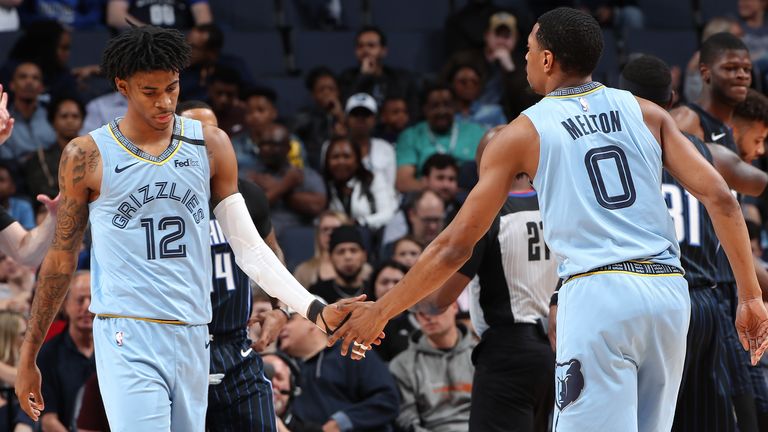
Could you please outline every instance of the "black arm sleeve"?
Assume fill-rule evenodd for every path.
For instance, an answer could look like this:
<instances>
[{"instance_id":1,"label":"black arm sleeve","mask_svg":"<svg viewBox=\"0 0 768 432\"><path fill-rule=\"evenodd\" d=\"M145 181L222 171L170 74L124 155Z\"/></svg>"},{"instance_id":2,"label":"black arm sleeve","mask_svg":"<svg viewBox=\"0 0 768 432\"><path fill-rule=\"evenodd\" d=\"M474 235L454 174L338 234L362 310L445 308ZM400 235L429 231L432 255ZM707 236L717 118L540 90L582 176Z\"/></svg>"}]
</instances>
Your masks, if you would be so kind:
<instances>
[{"instance_id":1,"label":"black arm sleeve","mask_svg":"<svg viewBox=\"0 0 768 432\"><path fill-rule=\"evenodd\" d=\"M0 207L0 231L4 230L5 229L9 226L16 221L4 208Z\"/></svg>"},{"instance_id":2,"label":"black arm sleeve","mask_svg":"<svg viewBox=\"0 0 768 432\"><path fill-rule=\"evenodd\" d=\"M260 187L251 181L243 179L238 179L238 188L243 197L254 224L262 238L266 238L272 230L272 226L269 213L269 205L267 197Z\"/></svg>"}]
</instances>

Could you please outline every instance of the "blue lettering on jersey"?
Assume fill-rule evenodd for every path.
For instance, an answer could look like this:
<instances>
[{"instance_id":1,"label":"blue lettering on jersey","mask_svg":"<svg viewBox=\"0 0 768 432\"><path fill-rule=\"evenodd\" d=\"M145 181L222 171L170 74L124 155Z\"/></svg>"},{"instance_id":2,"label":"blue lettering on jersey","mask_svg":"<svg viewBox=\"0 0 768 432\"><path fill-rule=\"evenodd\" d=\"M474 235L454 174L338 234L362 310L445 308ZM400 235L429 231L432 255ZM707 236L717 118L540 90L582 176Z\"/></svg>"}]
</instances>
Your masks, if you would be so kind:
<instances>
[{"instance_id":1,"label":"blue lettering on jersey","mask_svg":"<svg viewBox=\"0 0 768 432\"><path fill-rule=\"evenodd\" d=\"M587 115L576 115L561 122L561 124L569 134L573 140L592 134L599 132L608 133L617 132L622 130L620 115L618 110L613 110L608 113L604 113Z\"/></svg>"},{"instance_id":2,"label":"blue lettering on jersey","mask_svg":"<svg viewBox=\"0 0 768 432\"><path fill-rule=\"evenodd\" d=\"M145 185L138 188L135 193L131 193L128 198L119 204L112 219L112 224L120 229L124 229L137 211L145 205L157 199L163 199L176 201L181 203L194 218L195 223L199 224L205 217L201 202L197 195L187 188L182 195L180 190L177 193L177 183L163 181Z\"/></svg>"}]
</instances>

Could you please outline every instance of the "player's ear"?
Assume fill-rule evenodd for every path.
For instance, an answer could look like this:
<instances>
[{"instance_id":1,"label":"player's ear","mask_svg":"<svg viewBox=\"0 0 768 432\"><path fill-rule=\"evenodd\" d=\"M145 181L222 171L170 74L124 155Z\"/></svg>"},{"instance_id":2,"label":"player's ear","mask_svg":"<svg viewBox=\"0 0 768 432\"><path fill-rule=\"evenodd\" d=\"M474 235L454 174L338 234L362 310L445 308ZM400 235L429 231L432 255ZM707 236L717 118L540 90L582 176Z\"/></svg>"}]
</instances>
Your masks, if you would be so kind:
<instances>
[{"instance_id":1,"label":"player's ear","mask_svg":"<svg viewBox=\"0 0 768 432\"><path fill-rule=\"evenodd\" d=\"M554 61L554 57L552 52L546 49L543 53L543 60L542 60L545 72L550 72L553 66Z\"/></svg>"},{"instance_id":2,"label":"player's ear","mask_svg":"<svg viewBox=\"0 0 768 432\"><path fill-rule=\"evenodd\" d=\"M126 80L121 79L117 77L115 77L115 85L117 89L117 91L123 95L123 96L127 97L128 84Z\"/></svg>"},{"instance_id":3,"label":"player's ear","mask_svg":"<svg viewBox=\"0 0 768 432\"><path fill-rule=\"evenodd\" d=\"M709 84L711 79L711 73L709 68L706 64L702 63L699 65L699 69L701 76L703 82Z\"/></svg>"}]
</instances>

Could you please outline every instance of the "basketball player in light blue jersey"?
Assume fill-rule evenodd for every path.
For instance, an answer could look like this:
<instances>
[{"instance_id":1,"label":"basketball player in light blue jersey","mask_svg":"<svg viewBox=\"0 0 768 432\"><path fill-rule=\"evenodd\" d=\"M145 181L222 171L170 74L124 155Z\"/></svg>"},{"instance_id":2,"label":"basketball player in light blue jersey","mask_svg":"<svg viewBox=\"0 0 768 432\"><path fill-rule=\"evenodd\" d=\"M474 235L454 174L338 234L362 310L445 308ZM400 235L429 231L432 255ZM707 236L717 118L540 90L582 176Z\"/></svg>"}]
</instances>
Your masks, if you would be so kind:
<instances>
[{"instance_id":1,"label":"basketball player in light blue jersey","mask_svg":"<svg viewBox=\"0 0 768 432\"><path fill-rule=\"evenodd\" d=\"M625 91L607 88L591 78L603 47L601 28L592 17L576 9L558 8L541 15L528 38L527 71L531 88L546 97L504 128L488 145L481 164L479 181L452 223L431 244L401 282L389 294L373 304L356 305L350 320L331 337L329 343L344 337L343 354L351 342L364 343L374 340L390 317L395 316L444 283L470 255L474 244L487 230L506 197L507 189L518 173L528 173L538 194L546 242L559 261L559 276L566 280L560 290L557 329L554 431L561 432L590 431L667 431L671 429L684 360L690 312L690 301L680 263L674 227L660 190L662 165L706 207L733 268L739 287L739 308L736 324L743 347L750 350L755 364L768 345L768 317L755 276L746 228L738 205L722 178L677 128L672 118L661 108Z\"/></svg>"},{"instance_id":2,"label":"basketball player in light blue jersey","mask_svg":"<svg viewBox=\"0 0 768 432\"><path fill-rule=\"evenodd\" d=\"M58 176L62 196L53 243L43 263L19 365L16 390L22 409L36 421L45 407L40 391L41 379L35 361L44 337L66 294L86 225L90 223L92 235L92 310L96 315L94 337L99 383L111 431L204 431L207 400L209 361L207 324L211 318L211 266L209 216L209 202L240 268L269 293L329 332L342 321L340 309L319 303L287 271L256 231L237 185L237 165L232 145L223 130L174 115L179 92L179 73L189 62L190 49L180 32L148 26L130 29L110 41L103 56L102 71L129 103L125 116L69 143L63 153Z\"/></svg>"}]
</instances>

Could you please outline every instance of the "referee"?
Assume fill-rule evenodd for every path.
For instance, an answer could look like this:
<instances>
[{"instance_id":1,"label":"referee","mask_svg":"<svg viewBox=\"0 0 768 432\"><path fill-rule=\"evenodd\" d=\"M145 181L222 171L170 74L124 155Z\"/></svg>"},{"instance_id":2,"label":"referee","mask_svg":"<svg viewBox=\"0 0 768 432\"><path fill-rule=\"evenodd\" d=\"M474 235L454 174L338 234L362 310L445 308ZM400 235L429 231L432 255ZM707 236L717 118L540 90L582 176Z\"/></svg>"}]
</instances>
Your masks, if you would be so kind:
<instances>
[{"instance_id":1,"label":"referee","mask_svg":"<svg viewBox=\"0 0 768 432\"><path fill-rule=\"evenodd\" d=\"M528 176L521 175L512 185L505 203L486 235L479 240L470 259L432 298L435 307L442 309L453 303L474 276L479 277L479 289L470 290L470 314L472 322L481 340L471 355L475 366L470 417L470 431L498 431L511 432L547 431L552 408L555 359L544 330L550 296L557 283L556 263L545 244L536 191L531 188ZM476 157L478 167L485 146L501 128L497 127L488 131L479 144Z\"/></svg>"}]
</instances>

